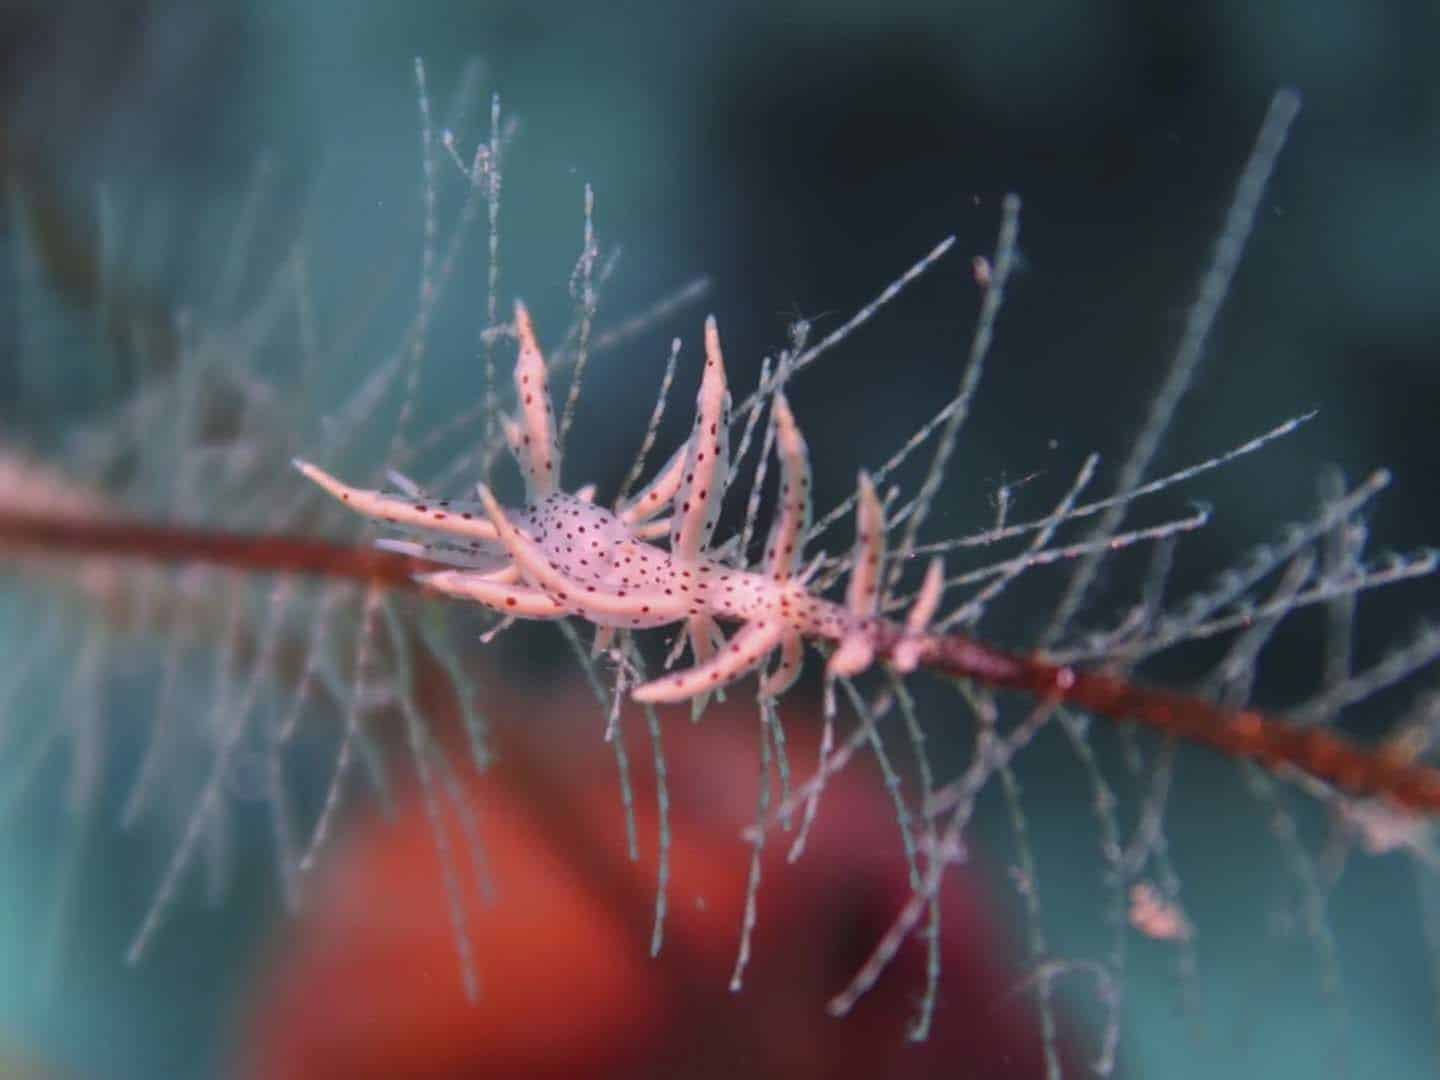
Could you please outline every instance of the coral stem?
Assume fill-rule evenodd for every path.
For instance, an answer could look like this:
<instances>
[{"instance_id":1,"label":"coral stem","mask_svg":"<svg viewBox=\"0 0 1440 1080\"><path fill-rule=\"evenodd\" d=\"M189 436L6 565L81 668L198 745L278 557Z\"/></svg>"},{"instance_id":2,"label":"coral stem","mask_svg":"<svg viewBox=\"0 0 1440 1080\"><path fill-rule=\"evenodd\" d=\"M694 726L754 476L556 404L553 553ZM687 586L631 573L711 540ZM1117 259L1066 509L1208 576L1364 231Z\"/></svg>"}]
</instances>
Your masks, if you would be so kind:
<instances>
[{"instance_id":1,"label":"coral stem","mask_svg":"<svg viewBox=\"0 0 1440 1080\"><path fill-rule=\"evenodd\" d=\"M202 563L250 572L299 574L351 580L392 589L421 589L414 576L446 569L443 564L399 553L303 537L239 533L171 525L159 525L117 518L95 519L75 516L0 512L0 550L15 549L49 555L121 557L171 564Z\"/></svg>"},{"instance_id":2,"label":"coral stem","mask_svg":"<svg viewBox=\"0 0 1440 1080\"><path fill-rule=\"evenodd\" d=\"M1396 749L1367 749L1318 726L1304 725L1255 711L1229 709L1194 696L1149 687L1114 676L1005 652L961 634L917 633L892 620L874 616L863 623L876 660L890 662L903 642L916 667L992 688L1024 692L1042 700L1075 707L1120 723L1139 723L1169 736L1276 769L1290 768L1355 797L1379 797L1408 811L1440 813L1440 769L1420 764ZM416 576L446 569L440 563L399 553L296 536L249 534L68 514L0 513L0 548L53 555L118 557L165 563L203 563L246 572L300 574L350 580L385 589L423 590Z\"/></svg>"}]
</instances>

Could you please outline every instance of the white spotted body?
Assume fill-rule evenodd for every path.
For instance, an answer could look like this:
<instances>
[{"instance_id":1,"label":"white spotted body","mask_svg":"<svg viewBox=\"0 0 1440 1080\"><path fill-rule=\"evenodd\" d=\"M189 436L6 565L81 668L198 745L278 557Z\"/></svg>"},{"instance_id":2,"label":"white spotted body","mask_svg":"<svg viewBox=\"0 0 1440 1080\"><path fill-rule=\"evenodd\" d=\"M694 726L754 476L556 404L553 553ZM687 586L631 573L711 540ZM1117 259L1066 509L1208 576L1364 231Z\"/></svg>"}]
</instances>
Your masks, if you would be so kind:
<instances>
[{"instance_id":1,"label":"white spotted body","mask_svg":"<svg viewBox=\"0 0 1440 1080\"><path fill-rule=\"evenodd\" d=\"M522 510L505 510L516 531L530 541L557 573L581 588L565 600L578 616L585 614L584 592L600 591L616 598L651 597L659 614L639 620L601 617L593 620L601 625L651 627L675 621L676 610L688 615L706 614L728 621L778 620L804 636L834 637L851 624L846 608L813 596L799 583L739 569L705 556L686 561L657 545L637 538L631 527L609 510L559 491Z\"/></svg>"},{"instance_id":2,"label":"white spotted body","mask_svg":"<svg viewBox=\"0 0 1440 1080\"><path fill-rule=\"evenodd\" d=\"M533 541L557 572L581 586L596 586L610 592L651 589L664 577L663 564L669 556L662 549L637 540L631 527L606 508L559 491L524 509L505 512L519 531Z\"/></svg>"},{"instance_id":3,"label":"white spotted body","mask_svg":"<svg viewBox=\"0 0 1440 1080\"><path fill-rule=\"evenodd\" d=\"M533 619L584 618L607 637L618 629L644 629L684 622L695 665L639 686L632 695L642 703L703 702L708 693L742 677L778 651L779 663L761 682L761 696L778 696L798 678L805 638L837 642L829 667L832 675L853 675L873 662L867 627L878 615L878 569L884 558L884 514L867 478L861 474L855 567L845 606L812 594L797 575L810 514L810 479L807 448L783 394L775 394L773 418L781 474L780 505L767 541L760 572L736 568L709 554L729 471L730 398L715 320L706 320L705 364L691 437L637 496L612 511L594 503L591 488L572 495L560 487L561 448L557 440L544 360L527 310L517 302L514 328L520 345L514 374L519 413L503 429L524 478L529 504L522 509L504 509L485 485L479 485L480 503L427 500L417 492L397 496L349 487L310 463L295 463L306 476L353 509L410 532L418 541L380 541L384 545L457 567L418 576L427 588L482 604L507 615ZM727 641L716 622L739 623L741 628ZM668 548L651 541L668 536Z\"/></svg>"},{"instance_id":4,"label":"white spotted body","mask_svg":"<svg viewBox=\"0 0 1440 1080\"><path fill-rule=\"evenodd\" d=\"M772 621L787 626L803 636L838 636L849 624L847 609L809 594L802 585L743 570L703 556L686 561L657 545L637 538L631 527L609 510L559 491L524 509L504 511L517 531L528 539L557 573L577 587L557 600L578 615L586 616L586 596L598 592L617 599L638 599L652 611L638 610L633 616L600 614L589 621L618 628L649 628L675 622L677 616L707 615L731 622Z\"/></svg>"}]
</instances>

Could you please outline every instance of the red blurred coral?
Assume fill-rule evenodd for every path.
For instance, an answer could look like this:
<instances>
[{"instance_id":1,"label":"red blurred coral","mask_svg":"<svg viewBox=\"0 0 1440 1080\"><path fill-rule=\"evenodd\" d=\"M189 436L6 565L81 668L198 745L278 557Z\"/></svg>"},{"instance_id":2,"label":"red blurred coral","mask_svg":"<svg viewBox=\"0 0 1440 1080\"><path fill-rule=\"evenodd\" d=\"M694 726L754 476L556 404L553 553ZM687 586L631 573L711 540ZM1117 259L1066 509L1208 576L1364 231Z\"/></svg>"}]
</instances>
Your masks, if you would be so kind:
<instances>
[{"instance_id":1,"label":"red blurred coral","mask_svg":"<svg viewBox=\"0 0 1440 1080\"><path fill-rule=\"evenodd\" d=\"M926 1045L908 1045L904 1035L923 988L924 946L911 940L872 992L843 1020L828 1017L824 1003L852 977L909 893L892 806L861 764L828 787L805 856L787 865L788 834L776 832L766 850L753 957L741 993L727 990L740 931L750 850L740 831L753 820L758 772L754 742L738 734L757 728L752 709L713 707L700 727L671 718L665 731L674 838L665 945L658 959L649 958L656 869L657 812L639 716L629 723L642 859L626 857L623 813L612 762L597 733L581 747L511 730L489 775L464 781L478 818L495 897L485 902L464 853L462 873L481 988L479 1003L466 1001L434 842L418 791L400 795L395 820L363 823L336 853L305 916L288 928L259 990L244 1041L245 1075L274 1080L296 1077L782 1076L786 1077L1033 1076L1043 1073L1037 1021L969 871L959 869L944 890L944 974L934 1033ZM797 776L814 766L813 742L791 738ZM460 852L458 817L450 807L448 829ZM569 701L552 706L572 713L587 706Z\"/></svg>"}]
</instances>

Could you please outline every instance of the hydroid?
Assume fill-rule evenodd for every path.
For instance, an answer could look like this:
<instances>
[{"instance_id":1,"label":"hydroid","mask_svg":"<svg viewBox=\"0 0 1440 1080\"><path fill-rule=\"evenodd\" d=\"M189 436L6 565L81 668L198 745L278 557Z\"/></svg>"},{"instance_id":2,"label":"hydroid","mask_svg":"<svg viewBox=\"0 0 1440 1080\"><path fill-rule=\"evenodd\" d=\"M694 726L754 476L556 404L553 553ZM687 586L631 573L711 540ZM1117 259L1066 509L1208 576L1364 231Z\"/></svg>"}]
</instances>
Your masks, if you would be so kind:
<instances>
[{"instance_id":1,"label":"hydroid","mask_svg":"<svg viewBox=\"0 0 1440 1080\"><path fill-rule=\"evenodd\" d=\"M1358 672L1338 645L1328 650L1323 683L1290 725L1248 705L1262 651L1285 620L1322 605L1343 637L1356 596L1431 572L1431 554L1366 563L1354 539L1384 475L1326 493L1314 515L1220 573L1212 587L1176 603L1164 587L1175 548L1210 519L1206 511L1124 527L1143 500L1264 448L1304 420L1279 417L1270 431L1163 478L1151 477L1155 450L1184 398L1258 212L1296 102L1281 94L1261 131L1163 384L1113 492L1095 496L1096 462L1083 458L1047 513L1017 524L1003 501L989 527L951 536L935 500L957 468L964 423L984 401L984 374L1014 271L1020 203L1007 201L955 394L847 499L802 531L807 540L843 551L856 504L889 535L879 610L913 616L865 642L880 666L839 664L826 688L815 773L792 777L785 748L786 707L754 705L765 779L748 841L756 848L785 827L796 857L825 808L824 787L856 755L872 758L887 789L911 890L898 918L831 1003L838 1014L858 1003L923 923L925 966L913 1031L923 1037L940 996L938 898L953 864L968 857L981 801L998 802L1030 954L1029 976L1014 991L1035 997L1049 1071L1060 1071L1058 986L1083 981L1100 1007L1095 1069L1108 1072L1123 1034L1130 952L1126 897L1143 884L1194 931L1169 941L1190 991L1208 922L1189 902L1167 819L1177 764L1193 758L1175 739L1212 744L1244 759L1236 768L1262 807L1305 903L1303 932L1326 966L1325 993L1339 1012L1339 954L1324 911L1327 886L1290 803L1405 820L1371 796L1402 805L1431 784L1427 715L1401 722L1387 744L1363 750L1331 730L1342 709L1430 668L1438 645L1429 632ZM502 393L492 379L476 378L461 423L430 423L417 401L439 357L432 345L470 229L489 223L485 316L467 364L477 376L505 357L523 328L497 321L500 169L506 127L495 109L487 132L437 135L423 67L417 67L422 135L418 286L403 333L375 347L347 395L308 410L286 408L316 374L312 362L288 385L252 364L280 325L309 325L308 250L299 244L253 310L177 320L178 362L97 423L67 471L25 463L7 509L11 548L25 540L20 607L60 594L78 598L84 692L103 697L103 656L140 655L159 687L153 734L124 796L127 823L164 806L178 837L129 952L140 960L199 866L216 887L226 879L234 768L247 748L259 757L278 873L293 904L301 902L305 868L320 861L360 777L384 802L399 767L420 777L465 985L483 992L485 958L470 948L463 863L483 863L484 827L470 828L446 775L490 762L476 635L496 623L415 593L416 573L436 570L443 551L382 551L296 478L286 463L298 453L379 483L386 467L429 496L460 497L477 481L504 485ZM853 339L952 250L946 239L878 291L875 300L813 344L802 325L735 411L737 494L749 494L744 524L723 557L741 567L771 497L765 462L785 439L787 401L803 416L807 370ZM609 739L622 783L627 849L638 852L624 725L643 721L660 777L662 715L622 707L641 670L659 671L664 660L620 637L593 650L567 625L568 640L598 700L594 724L567 729L566 739ZM1053 813L1068 821L1086 810L1099 854L1101 948L1075 953L1043 903L1035 820ZM598 253L593 192L577 204L584 231L573 286L577 313L545 370L569 383L559 429L584 421L581 373L596 378L615 343L596 322L607 265ZM1041 589L1049 604L1039 633L1004 650L984 643L987 613L1040 570L1072 569L1066 585ZM56 731L30 717L31 757L69 742L80 805L109 784L98 723ZM1224 653L1209 677L1185 692L1145 690L1131 668L1157 654L1221 637ZM209 665L206 718L178 714L166 699L191 659ZM820 591L854 578L855 554L819 554L797 574ZM757 869L738 931L734 981L743 985L752 933L766 918ZM324 767L287 779L297 738L328 723ZM669 842L657 838L654 942L664 939ZM919 580L929 556L974 550L990 561ZM1066 800L1035 799L1060 755L1070 758ZM1121 602L1093 600L1095 575L1108 568ZM645 452L656 440L661 409L631 440ZM432 728L442 716L462 725L462 739ZM86 560L57 557L62 542L85 547ZM1138 738L1124 722L1146 722L1160 737ZM903 469L918 454L923 468L915 485ZM926 670L959 678L938 690Z\"/></svg>"}]
</instances>

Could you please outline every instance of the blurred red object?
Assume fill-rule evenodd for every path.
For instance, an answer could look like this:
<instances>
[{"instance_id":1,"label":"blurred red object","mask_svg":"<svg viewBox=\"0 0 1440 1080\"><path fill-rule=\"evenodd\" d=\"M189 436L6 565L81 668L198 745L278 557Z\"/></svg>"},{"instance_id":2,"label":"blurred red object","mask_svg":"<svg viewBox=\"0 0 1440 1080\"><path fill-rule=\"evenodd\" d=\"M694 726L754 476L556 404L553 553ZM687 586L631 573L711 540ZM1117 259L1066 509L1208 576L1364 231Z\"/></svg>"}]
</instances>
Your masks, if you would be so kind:
<instances>
[{"instance_id":1,"label":"blurred red object","mask_svg":"<svg viewBox=\"0 0 1440 1080\"><path fill-rule=\"evenodd\" d=\"M952 873L943 894L944 973L931 1041L915 1046L904 1038L924 987L925 944L911 939L873 990L843 1019L829 1017L824 1005L858 970L908 896L908 880L893 809L871 767L855 762L828 786L806 852L795 865L785 861L792 834L775 830L765 850L753 954L741 992L728 990L740 932L751 849L740 833L754 818L759 776L754 709L713 706L699 727L671 712L664 727L673 837L669 910L660 957L648 954L655 900L657 820L651 756L638 715L627 720L642 858L629 860L614 763L597 730L582 746L557 744L556 725L535 717L522 740L512 730L487 776L459 768L479 825L494 899L482 899L454 808L441 796L464 891L480 986L478 1003L466 1000L436 847L418 790L399 795L395 819L360 823L333 857L305 914L288 928L260 985L244 1036L242 1075L255 1078L666 1077L1023 1077L1044 1075L1038 1024L1022 971L1007 963L1001 934L967 868ZM814 745L795 730L790 754L797 779L813 769ZM570 700L552 707L583 716L594 706Z\"/></svg>"}]
</instances>

